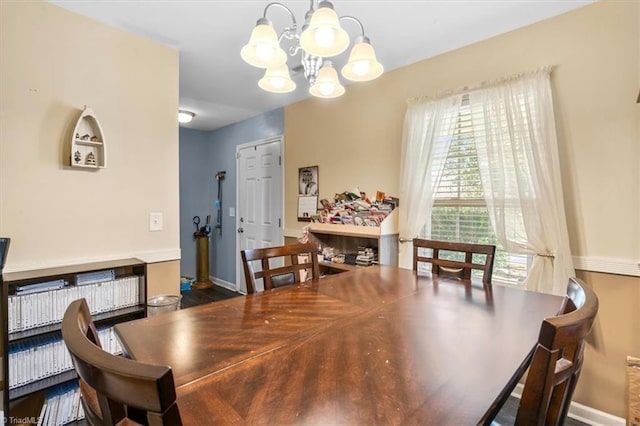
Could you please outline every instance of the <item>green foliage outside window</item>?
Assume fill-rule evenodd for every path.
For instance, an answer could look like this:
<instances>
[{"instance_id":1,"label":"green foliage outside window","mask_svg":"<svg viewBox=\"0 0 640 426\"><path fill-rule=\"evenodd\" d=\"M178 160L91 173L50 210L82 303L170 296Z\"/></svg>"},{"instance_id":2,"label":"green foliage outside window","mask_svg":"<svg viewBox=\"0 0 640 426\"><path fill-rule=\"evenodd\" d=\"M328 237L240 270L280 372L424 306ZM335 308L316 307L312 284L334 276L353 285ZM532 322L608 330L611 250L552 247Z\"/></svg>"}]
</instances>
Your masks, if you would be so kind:
<instances>
[{"instance_id":1,"label":"green foliage outside window","mask_svg":"<svg viewBox=\"0 0 640 426\"><path fill-rule=\"evenodd\" d=\"M498 242L489 217L484 196L475 142L472 129L468 105L463 104L457 120L453 134L441 136L451 141L449 149L446 154L445 167L435 195L431 227L431 238L437 240L496 245L496 255L494 259L494 281L499 280L514 284L523 283L527 272L527 256L510 254ZM442 253L442 257L456 259L455 253Z\"/></svg>"}]
</instances>

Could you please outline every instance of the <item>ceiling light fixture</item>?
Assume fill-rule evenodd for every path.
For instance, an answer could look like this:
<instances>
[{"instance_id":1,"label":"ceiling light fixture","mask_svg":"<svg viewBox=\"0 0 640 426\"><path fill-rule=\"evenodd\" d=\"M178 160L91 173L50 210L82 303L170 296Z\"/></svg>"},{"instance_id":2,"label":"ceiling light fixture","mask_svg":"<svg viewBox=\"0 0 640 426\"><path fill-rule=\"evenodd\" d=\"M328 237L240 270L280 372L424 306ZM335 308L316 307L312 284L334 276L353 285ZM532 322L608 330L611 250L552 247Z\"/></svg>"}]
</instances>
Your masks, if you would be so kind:
<instances>
[{"instance_id":1,"label":"ceiling light fixture","mask_svg":"<svg viewBox=\"0 0 640 426\"><path fill-rule=\"evenodd\" d=\"M184 123L182 124L188 123L192 121L196 114L190 111L184 110L179 110L178 113L178 119L179 123Z\"/></svg>"},{"instance_id":2,"label":"ceiling light fixture","mask_svg":"<svg viewBox=\"0 0 640 426\"><path fill-rule=\"evenodd\" d=\"M338 17L331 2L323 0L315 6L315 0L310 0L310 7L305 16L305 21L299 34L295 16L289 8L278 2L269 3L264 10L263 17L258 20L248 42L241 50L241 58L249 64L266 70L264 76L257 84L264 90L277 93L287 93L295 90L296 85L290 76L290 71L286 64L288 56L300 55L302 69L310 87L309 92L314 96L328 98L340 97L345 91L331 60L326 59L340 54L348 48L350 43L349 35L340 25L341 20L355 22L359 27L361 35L356 38L347 63L341 70L342 77L355 82L370 81L380 76L383 72L383 67L377 60L369 38L365 36L363 25L357 18L350 16ZM278 36L270 20L266 17L269 9L276 6L287 11L293 22L291 26L286 28ZM281 44L288 48L286 53Z\"/></svg>"}]
</instances>

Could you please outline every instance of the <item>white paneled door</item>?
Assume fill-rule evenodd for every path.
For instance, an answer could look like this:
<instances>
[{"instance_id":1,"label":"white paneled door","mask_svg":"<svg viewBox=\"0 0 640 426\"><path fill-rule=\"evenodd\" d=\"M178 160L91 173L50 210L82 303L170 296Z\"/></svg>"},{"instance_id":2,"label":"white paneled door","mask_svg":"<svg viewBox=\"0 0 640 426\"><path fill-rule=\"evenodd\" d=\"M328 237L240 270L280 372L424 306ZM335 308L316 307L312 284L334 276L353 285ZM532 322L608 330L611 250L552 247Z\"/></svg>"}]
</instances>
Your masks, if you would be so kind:
<instances>
[{"instance_id":1,"label":"white paneled door","mask_svg":"<svg viewBox=\"0 0 640 426\"><path fill-rule=\"evenodd\" d=\"M282 138L277 138L238 146L236 153L237 171L237 214L236 218L237 238L236 289L246 293L246 284L240 254L240 250L283 245L283 192ZM261 291L262 287L255 290Z\"/></svg>"}]
</instances>

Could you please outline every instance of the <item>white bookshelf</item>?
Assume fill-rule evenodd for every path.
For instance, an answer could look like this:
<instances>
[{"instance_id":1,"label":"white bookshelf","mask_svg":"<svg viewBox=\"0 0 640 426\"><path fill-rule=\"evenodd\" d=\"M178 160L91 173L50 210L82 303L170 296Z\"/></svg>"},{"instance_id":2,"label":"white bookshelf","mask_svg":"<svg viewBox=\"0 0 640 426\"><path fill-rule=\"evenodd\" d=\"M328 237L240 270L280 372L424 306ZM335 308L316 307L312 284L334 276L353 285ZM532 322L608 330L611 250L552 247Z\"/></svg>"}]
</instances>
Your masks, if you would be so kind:
<instances>
[{"instance_id":1,"label":"white bookshelf","mask_svg":"<svg viewBox=\"0 0 640 426\"><path fill-rule=\"evenodd\" d=\"M335 248L341 252L356 252L358 248L363 246L377 248L379 263L385 265L398 265L398 208L396 208L381 222L380 226L365 226L321 223L311 223L308 229L310 234L322 244ZM320 262L324 266L339 271L351 270L358 267L352 265L338 264L327 262Z\"/></svg>"}]
</instances>

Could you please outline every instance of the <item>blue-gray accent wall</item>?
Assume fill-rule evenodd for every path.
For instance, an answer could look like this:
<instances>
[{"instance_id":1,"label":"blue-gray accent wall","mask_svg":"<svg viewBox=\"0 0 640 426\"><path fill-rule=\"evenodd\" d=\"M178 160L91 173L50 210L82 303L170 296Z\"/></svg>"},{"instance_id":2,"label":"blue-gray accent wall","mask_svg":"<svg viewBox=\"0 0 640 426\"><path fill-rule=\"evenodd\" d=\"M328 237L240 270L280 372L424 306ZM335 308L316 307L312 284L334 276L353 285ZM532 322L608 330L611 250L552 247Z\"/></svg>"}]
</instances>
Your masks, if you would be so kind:
<instances>
[{"instance_id":1,"label":"blue-gray accent wall","mask_svg":"<svg viewBox=\"0 0 640 426\"><path fill-rule=\"evenodd\" d=\"M193 221L194 216L199 216L204 225L207 214L212 214L214 198L212 183L214 176L211 166L211 158L214 154L209 140L211 132L207 132L184 128L179 128L179 165L180 225L181 271L182 276L196 277L196 245L193 235L195 228Z\"/></svg>"},{"instance_id":2,"label":"blue-gray accent wall","mask_svg":"<svg viewBox=\"0 0 640 426\"><path fill-rule=\"evenodd\" d=\"M196 271L196 256L193 235L195 228L192 222L193 216L197 214L204 221L208 213L212 215L212 227L216 224L217 214L215 203L217 196L217 182L214 177L218 171L226 171L225 178L222 182L222 236L217 229L212 229L210 251L210 276L234 285L236 281L236 230L235 217L229 217L229 208L236 208L236 146L282 135L284 131L284 110L280 108L210 132L180 128L179 138L180 152L180 195L181 275L195 277Z\"/></svg>"}]
</instances>

